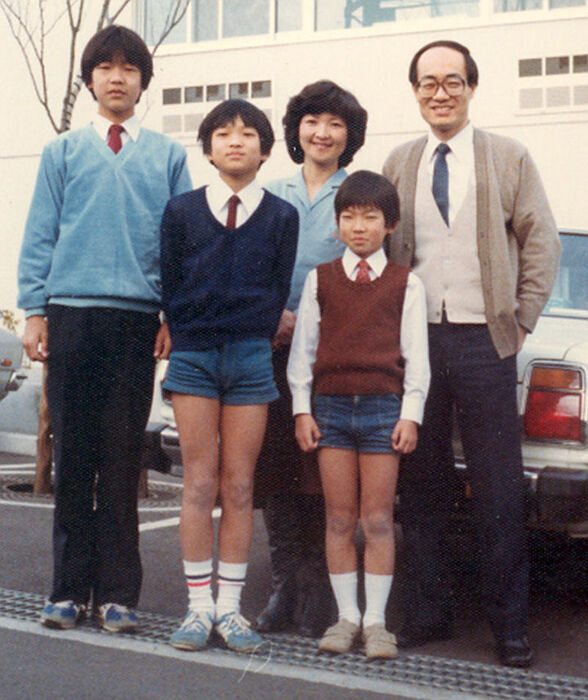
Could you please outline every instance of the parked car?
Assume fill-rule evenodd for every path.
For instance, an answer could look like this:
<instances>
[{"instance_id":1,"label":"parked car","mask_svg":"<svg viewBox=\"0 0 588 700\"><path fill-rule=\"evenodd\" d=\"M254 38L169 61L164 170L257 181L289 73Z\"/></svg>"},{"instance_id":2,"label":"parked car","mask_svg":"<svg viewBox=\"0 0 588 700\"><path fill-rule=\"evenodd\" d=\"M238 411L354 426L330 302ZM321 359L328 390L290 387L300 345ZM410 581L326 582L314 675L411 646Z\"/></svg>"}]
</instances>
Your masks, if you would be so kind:
<instances>
[{"instance_id":1,"label":"parked car","mask_svg":"<svg viewBox=\"0 0 588 700\"><path fill-rule=\"evenodd\" d=\"M8 392L18 389L24 378L20 372L23 354L22 342L17 336L7 330L0 328L0 400L4 398Z\"/></svg>"},{"instance_id":2,"label":"parked car","mask_svg":"<svg viewBox=\"0 0 588 700\"><path fill-rule=\"evenodd\" d=\"M588 231L561 231L562 256L558 277L552 294L534 332L528 337L518 357L519 406L524 464L529 496L529 525L543 529L567 533L571 537L588 538L588 437L587 433L588 325ZM160 363L156 385L159 395L162 423L158 427L158 437L163 451L174 465L181 465L178 435L175 426L170 398L161 388L166 368L166 363ZM469 491L460 443L457 437L454 446L456 469L456 508L467 506Z\"/></svg>"}]
</instances>

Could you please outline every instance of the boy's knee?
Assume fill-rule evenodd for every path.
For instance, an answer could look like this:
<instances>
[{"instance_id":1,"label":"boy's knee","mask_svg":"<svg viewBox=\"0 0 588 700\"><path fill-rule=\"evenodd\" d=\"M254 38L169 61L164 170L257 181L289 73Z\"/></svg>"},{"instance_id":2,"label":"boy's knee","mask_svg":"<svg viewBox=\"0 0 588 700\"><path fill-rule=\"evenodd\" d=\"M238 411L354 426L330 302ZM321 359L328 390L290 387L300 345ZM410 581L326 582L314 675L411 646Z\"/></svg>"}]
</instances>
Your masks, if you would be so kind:
<instances>
[{"instance_id":1,"label":"boy's knee","mask_svg":"<svg viewBox=\"0 0 588 700\"><path fill-rule=\"evenodd\" d=\"M184 484L183 499L195 508L210 508L215 504L218 488L218 483L217 479L210 477L202 477L188 480L184 479Z\"/></svg>"},{"instance_id":2,"label":"boy's knee","mask_svg":"<svg viewBox=\"0 0 588 700\"><path fill-rule=\"evenodd\" d=\"M253 479L231 478L222 481L221 486L221 497L224 504L238 510L249 508L253 499Z\"/></svg>"},{"instance_id":3,"label":"boy's knee","mask_svg":"<svg viewBox=\"0 0 588 700\"><path fill-rule=\"evenodd\" d=\"M380 537L390 535L393 531L394 525L392 512L381 510L367 514L362 514L362 527L366 537Z\"/></svg>"},{"instance_id":4,"label":"boy's knee","mask_svg":"<svg viewBox=\"0 0 588 700\"><path fill-rule=\"evenodd\" d=\"M337 536L344 536L353 534L357 524L357 512L352 509L340 509L338 510L331 510L327 512L326 525L329 532Z\"/></svg>"}]
</instances>

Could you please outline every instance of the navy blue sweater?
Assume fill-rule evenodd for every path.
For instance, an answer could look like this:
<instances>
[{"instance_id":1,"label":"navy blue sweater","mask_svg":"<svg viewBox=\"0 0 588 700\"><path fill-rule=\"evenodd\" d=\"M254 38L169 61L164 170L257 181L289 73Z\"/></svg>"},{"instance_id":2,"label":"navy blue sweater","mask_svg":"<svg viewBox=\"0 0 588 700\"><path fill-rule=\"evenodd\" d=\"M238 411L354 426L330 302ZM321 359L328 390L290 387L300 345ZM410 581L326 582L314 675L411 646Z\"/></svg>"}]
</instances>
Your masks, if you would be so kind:
<instances>
[{"instance_id":1,"label":"navy blue sweater","mask_svg":"<svg viewBox=\"0 0 588 700\"><path fill-rule=\"evenodd\" d=\"M161 232L161 268L163 308L169 321L173 351L209 349L231 340L255 337L273 338L288 296L295 258L298 232L298 214L293 206L266 191L259 206L245 223L232 231L218 222L208 207L204 187L173 197L168 203L163 216Z\"/></svg>"}]
</instances>

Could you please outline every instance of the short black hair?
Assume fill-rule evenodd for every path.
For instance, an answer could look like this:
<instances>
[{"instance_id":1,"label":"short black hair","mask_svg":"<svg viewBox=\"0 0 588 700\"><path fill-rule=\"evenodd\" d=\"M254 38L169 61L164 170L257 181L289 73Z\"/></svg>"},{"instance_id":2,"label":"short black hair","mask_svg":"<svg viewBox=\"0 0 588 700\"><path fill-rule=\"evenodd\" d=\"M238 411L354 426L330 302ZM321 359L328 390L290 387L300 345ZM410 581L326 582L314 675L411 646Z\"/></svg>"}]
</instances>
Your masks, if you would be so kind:
<instances>
[{"instance_id":1,"label":"short black hair","mask_svg":"<svg viewBox=\"0 0 588 700\"><path fill-rule=\"evenodd\" d=\"M110 62L117 53L122 54L127 62L141 70L141 86L143 90L147 88L153 75L153 64L152 57L147 46L141 37L129 28L118 25L111 25L95 34L89 41L84 50L81 59L81 69L82 79L96 100L93 90L89 86L92 80L92 73L95 67L103 62Z\"/></svg>"},{"instance_id":2,"label":"short black hair","mask_svg":"<svg viewBox=\"0 0 588 700\"><path fill-rule=\"evenodd\" d=\"M237 99L230 99L220 103L206 115L200 125L197 138L202 144L204 154L210 155L212 134L215 130L234 122L238 116L247 127L254 128L259 134L261 155L269 156L274 143L274 134L271 124L263 111L248 101Z\"/></svg>"},{"instance_id":3,"label":"short black hair","mask_svg":"<svg viewBox=\"0 0 588 700\"><path fill-rule=\"evenodd\" d=\"M479 77L478 68L476 63L467 47L457 42L449 40L437 40L424 46L416 52L411 61L409 68L409 81L415 87L418 81L417 74L417 64L419 59L423 53L430 49L438 47L443 47L452 49L460 53L464 56L465 62L467 83L471 86L477 86Z\"/></svg>"},{"instance_id":4,"label":"short black hair","mask_svg":"<svg viewBox=\"0 0 588 700\"><path fill-rule=\"evenodd\" d=\"M382 175L371 171L359 170L347 177L340 186L335 197L335 210L337 222L343 210L354 207L373 207L382 211L384 215L385 225L392 228L400 219L400 206L398 193L394 185Z\"/></svg>"},{"instance_id":5,"label":"short black hair","mask_svg":"<svg viewBox=\"0 0 588 700\"><path fill-rule=\"evenodd\" d=\"M304 160L304 153L299 142L299 128L302 118L308 114L332 113L344 120L347 127L347 141L345 149L339 158L338 167L345 167L351 162L355 154L364 143L367 123L367 112L359 103L354 95L328 80L321 80L304 87L300 93L290 98L283 121L285 139L289 155L294 162L301 164Z\"/></svg>"}]
</instances>

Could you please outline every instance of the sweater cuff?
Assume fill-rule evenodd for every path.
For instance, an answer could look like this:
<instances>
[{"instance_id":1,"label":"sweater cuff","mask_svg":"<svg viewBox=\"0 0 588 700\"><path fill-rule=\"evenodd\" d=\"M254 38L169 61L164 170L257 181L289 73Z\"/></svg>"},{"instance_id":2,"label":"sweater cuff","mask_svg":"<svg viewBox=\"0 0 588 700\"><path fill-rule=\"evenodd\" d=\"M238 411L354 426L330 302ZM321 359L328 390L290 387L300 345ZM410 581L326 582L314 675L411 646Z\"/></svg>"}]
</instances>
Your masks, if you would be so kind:
<instances>
[{"instance_id":1,"label":"sweater cuff","mask_svg":"<svg viewBox=\"0 0 588 700\"><path fill-rule=\"evenodd\" d=\"M45 317L46 315L46 308L44 307L38 307L40 308L26 309L25 312L25 318L27 319L32 316L40 316Z\"/></svg>"}]
</instances>

